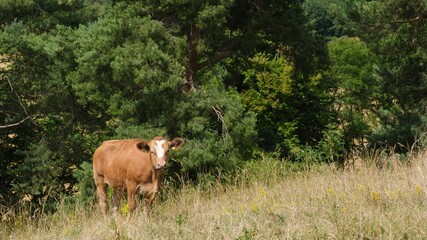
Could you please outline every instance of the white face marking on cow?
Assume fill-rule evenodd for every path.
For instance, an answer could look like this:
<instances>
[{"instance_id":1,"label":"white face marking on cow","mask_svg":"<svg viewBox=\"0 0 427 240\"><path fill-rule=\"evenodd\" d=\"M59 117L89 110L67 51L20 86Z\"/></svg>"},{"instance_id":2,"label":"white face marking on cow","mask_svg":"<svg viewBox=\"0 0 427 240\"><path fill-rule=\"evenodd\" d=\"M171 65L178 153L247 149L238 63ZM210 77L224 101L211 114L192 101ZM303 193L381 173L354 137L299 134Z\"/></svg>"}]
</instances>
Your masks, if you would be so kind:
<instances>
[{"instance_id":1,"label":"white face marking on cow","mask_svg":"<svg viewBox=\"0 0 427 240\"><path fill-rule=\"evenodd\" d=\"M165 154L165 149L164 151L163 145L165 142L165 140L157 140L155 143L155 147L158 159L159 158L163 158Z\"/></svg>"}]
</instances>

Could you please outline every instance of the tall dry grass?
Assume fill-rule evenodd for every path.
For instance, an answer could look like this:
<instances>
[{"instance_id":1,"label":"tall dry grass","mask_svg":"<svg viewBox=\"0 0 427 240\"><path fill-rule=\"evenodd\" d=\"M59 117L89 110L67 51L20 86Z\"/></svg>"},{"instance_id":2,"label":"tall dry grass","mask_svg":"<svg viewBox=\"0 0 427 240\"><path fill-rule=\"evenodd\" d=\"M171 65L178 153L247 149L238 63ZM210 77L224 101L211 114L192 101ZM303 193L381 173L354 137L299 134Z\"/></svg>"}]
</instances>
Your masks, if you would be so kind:
<instances>
[{"instance_id":1,"label":"tall dry grass","mask_svg":"<svg viewBox=\"0 0 427 240\"><path fill-rule=\"evenodd\" d=\"M205 191L201 187L186 185L179 190L167 187L162 193L166 197L161 201L157 201L148 218L139 209L129 221L124 217L103 219L95 206L84 208L78 204L71 209L63 203L54 215L41 217L38 221L29 221L19 224L10 231L0 230L4 239L427 239L427 156L418 155L411 158L411 164L402 164L396 161L387 167L379 168L371 164L348 170L339 170L332 166L318 166L305 171L290 173L285 165L268 159L263 160L258 170L252 167L242 173L233 184L225 186L219 184Z\"/></svg>"}]
</instances>

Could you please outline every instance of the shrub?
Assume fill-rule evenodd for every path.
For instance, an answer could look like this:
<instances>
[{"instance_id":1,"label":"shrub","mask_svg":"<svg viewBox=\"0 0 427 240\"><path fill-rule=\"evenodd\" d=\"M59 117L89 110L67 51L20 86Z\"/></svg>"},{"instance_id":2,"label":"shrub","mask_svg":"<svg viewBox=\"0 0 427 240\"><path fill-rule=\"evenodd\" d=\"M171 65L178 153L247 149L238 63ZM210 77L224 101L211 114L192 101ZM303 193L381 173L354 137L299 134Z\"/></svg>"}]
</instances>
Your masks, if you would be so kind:
<instances>
[{"instance_id":1,"label":"shrub","mask_svg":"<svg viewBox=\"0 0 427 240\"><path fill-rule=\"evenodd\" d=\"M95 191L95 186L93 178L93 174L92 163L87 162L85 161L79 166L81 167L77 169L73 172L73 176L78 180L77 188L78 190L78 194L77 198L84 204L92 203L95 197L96 189Z\"/></svg>"}]
</instances>

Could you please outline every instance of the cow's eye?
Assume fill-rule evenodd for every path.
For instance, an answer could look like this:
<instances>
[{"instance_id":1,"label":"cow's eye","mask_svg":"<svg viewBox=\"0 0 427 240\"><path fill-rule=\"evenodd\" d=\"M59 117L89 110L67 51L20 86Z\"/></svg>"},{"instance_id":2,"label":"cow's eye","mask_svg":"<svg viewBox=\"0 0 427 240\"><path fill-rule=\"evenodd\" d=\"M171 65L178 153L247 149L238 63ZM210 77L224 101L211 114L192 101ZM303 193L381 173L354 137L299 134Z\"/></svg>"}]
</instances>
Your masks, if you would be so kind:
<instances>
[{"instance_id":1,"label":"cow's eye","mask_svg":"<svg viewBox=\"0 0 427 240\"><path fill-rule=\"evenodd\" d=\"M154 151L150 151L151 154L154 154Z\"/></svg>"}]
</instances>

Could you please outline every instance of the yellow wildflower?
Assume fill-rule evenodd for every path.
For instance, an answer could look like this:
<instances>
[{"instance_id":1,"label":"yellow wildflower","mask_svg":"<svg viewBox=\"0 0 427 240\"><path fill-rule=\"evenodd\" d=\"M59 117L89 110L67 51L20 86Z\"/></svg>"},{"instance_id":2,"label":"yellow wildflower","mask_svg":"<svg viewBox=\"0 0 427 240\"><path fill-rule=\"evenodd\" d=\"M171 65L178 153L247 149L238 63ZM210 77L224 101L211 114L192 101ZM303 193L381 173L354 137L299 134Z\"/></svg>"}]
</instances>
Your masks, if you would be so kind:
<instances>
[{"instance_id":1,"label":"yellow wildflower","mask_svg":"<svg viewBox=\"0 0 427 240\"><path fill-rule=\"evenodd\" d=\"M124 205L120 210L120 211L122 214L123 215L127 215L128 213L129 208L128 210L128 204Z\"/></svg>"},{"instance_id":2,"label":"yellow wildflower","mask_svg":"<svg viewBox=\"0 0 427 240\"><path fill-rule=\"evenodd\" d=\"M373 200L376 204L381 198L381 197L380 193L376 192L377 191L372 191L371 194Z\"/></svg>"},{"instance_id":3,"label":"yellow wildflower","mask_svg":"<svg viewBox=\"0 0 427 240\"><path fill-rule=\"evenodd\" d=\"M417 184L415 187L415 191L418 195L422 195L423 193L423 191L419 185Z\"/></svg>"}]
</instances>

